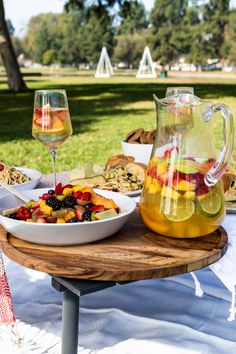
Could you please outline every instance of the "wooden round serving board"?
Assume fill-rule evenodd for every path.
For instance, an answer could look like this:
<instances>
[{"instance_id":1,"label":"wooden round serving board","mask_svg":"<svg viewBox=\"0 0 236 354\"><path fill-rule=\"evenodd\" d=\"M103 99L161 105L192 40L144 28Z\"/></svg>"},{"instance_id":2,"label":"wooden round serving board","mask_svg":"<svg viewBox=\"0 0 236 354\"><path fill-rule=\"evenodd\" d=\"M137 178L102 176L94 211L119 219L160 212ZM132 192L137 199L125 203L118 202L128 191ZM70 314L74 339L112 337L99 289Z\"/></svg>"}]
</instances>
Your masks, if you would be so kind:
<instances>
[{"instance_id":1,"label":"wooden round serving board","mask_svg":"<svg viewBox=\"0 0 236 354\"><path fill-rule=\"evenodd\" d=\"M137 212L135 212L128 223L118 232L114 235L98 242L88 244L58 247L40 245L27 242L19 239L9 234L0 226L0 230L2 249L7 256L14 261L26 267L38 270L52 275L56 275L73 278L84 279L112 281L131 281L152 278L159 278L186 273L208 266L221 258L227 250L227 235L225 230L221 227L216 231L209 235L194 239L177 239L160 236L151 231L142 223Z\"/></svg>"}]
</instances>

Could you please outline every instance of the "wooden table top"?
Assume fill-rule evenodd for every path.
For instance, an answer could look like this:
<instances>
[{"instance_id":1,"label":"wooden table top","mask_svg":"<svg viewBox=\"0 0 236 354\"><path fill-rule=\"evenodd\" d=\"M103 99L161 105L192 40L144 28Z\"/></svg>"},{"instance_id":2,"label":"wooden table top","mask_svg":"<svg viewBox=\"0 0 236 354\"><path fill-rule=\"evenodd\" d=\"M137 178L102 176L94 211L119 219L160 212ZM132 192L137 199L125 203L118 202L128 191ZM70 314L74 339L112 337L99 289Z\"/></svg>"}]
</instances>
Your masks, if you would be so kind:
<instances>
[{"instance_id":1,"label":"wooden table top","mask_svg":"<svg viewBox=\"0 0 236 354\"><path fill-rule=\"evenodd\" d=\"M12 260L28 268L35 269L53 275L57 275L71 278L110 281L130 281L153 278L159 278L186 273L205 267L217 261L225 254L227 247L227 232L221 227L212 234L198 238L192 239L177 239L165 237L154 233L147 228L142 222L136 211L121 230L114 235L103 240L88 244L68 246L47 246L30 243L19 239L9 234L0 226L0 235L3 252Z\"/></svg>"}]
</instances>

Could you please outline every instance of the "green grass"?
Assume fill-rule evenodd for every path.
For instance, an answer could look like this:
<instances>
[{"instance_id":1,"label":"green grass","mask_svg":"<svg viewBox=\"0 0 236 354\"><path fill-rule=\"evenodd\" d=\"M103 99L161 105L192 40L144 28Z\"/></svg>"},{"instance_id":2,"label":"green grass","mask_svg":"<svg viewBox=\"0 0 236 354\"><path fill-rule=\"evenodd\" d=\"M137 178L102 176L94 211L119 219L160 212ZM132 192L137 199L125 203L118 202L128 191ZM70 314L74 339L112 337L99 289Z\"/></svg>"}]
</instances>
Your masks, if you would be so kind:
<instances>
[{"instance_id":1,"label":"green grass","mask_svg":"<svg viewBox=\"0 0 236 354\"><path fill-rule=\"evenodd\" d=\"M164 97L167 86L176 85L186 85L193 86L197 96L216 102L224 101L236 115L236 79L216 79L212 78L196 79L161 79L139 80L133 77L120 76L109 79L96 79L92 76L88 76L56 77L43 76L39 77L27 77L28 92L16 94L8 91L5 78L0 78L0 152L1 160L8 164L28 167L38 169L45 173L51 172L51 162L49 151L31 137L31 129L34 90L45 88L64 88L67 92L73 128L73 136L58 149L57 170L68 170L76 167L83 162L92 161L103 164L109 156L121 152L120 141L130 130L141 127L148 129L156 127L155 107L152 98L153 92L159 97ZM221 144L222 134L222 120L217 119L215 125L215 133L218 148Z\"/></svg>"}]
</instances>

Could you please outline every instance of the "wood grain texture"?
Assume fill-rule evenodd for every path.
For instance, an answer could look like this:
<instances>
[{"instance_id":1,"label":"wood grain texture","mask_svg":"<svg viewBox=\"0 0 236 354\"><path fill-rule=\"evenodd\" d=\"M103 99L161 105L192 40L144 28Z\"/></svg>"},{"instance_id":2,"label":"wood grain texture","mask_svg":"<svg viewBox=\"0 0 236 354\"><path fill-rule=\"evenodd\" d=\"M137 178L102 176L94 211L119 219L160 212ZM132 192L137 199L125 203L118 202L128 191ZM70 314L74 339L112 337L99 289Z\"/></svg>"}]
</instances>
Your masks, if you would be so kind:
<instances>
[{"instance_id":1,"label":"wood grain texture","mask_svg":"<svg viewBox=\"0 0 236 354\"><path fill-rule=\"evenodd\" d=\"M27 242L16 238L9 234L0 226L1 243L4 253L12 260L28 268L34 269L54 275L58 275L71 278L101 280L120 281L129 281L153 278L160 278L190 272L208 266L221 258L227 250L227 232L221 227L216 231L209 235L194 239L177 239L165 237L154 233L147 228L141 221L137 212L135 212L128 223L118 232L112 236L103 240L93 243L75 246L59 246L59 247L39 245Z\"/></svg>"}]
</instances>

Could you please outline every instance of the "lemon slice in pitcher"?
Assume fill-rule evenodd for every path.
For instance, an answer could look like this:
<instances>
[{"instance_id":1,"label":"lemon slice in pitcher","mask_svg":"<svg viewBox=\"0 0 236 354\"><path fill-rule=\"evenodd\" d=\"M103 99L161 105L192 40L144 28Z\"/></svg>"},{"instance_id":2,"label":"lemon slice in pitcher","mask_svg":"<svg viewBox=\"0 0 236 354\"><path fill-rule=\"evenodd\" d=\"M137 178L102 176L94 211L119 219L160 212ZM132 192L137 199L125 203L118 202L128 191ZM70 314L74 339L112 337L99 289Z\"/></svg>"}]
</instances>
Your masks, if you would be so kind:
<instances>
[{"instance_id":1,"label":"lemon slice in pitcher","mask_svg":"<svg viewBox=\"0 0 236 354\"><path fill-rule=\"evenodd\" d=\"M198 204L199 210L201 214L207 217L215 217L220 211L222 206L222 202L221 197L217 192L213 191L212 191L198 198Z\"/></svg>"},{"instance_id":2,"label":"lemon slice in pitcher","mask_svg":"<svg viewBox=\"0 0 236 354\"><path fill-rule=\"evenodd\" d=\"M164 198L161 203L161 210L164 216L169 220L173 222L182 222L187 220L191 218L195 211L195 205L193 201L191 200L183 200L179 199L178 201L172 201L168 198Z\"/></svg>"}]
</instances>

